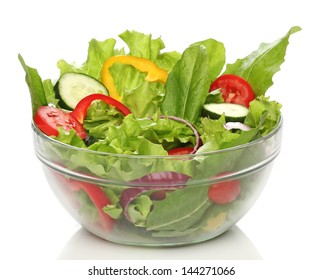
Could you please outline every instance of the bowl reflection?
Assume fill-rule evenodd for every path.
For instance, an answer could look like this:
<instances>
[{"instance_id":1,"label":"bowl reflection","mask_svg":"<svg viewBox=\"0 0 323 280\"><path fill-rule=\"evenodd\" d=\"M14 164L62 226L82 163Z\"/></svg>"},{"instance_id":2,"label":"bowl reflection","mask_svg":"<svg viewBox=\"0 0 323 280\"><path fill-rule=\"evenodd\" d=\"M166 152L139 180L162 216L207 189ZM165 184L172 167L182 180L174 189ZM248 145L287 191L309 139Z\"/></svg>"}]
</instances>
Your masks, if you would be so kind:
<instances>
[{"instance_id":1,"label":"bowl reflection","mask_svg":"<svg viewBox=\"0 0 323 280\"><path fill-rule=\"evenodd\" d=\"M153 260L260 260L262 258L257 249L241 229L237 226L233 226L232 228L216 238L195 245L178 247L166 247L166 248L127 246L106 241L94 235L82 228L75 232L62 250L58 258L62 260L141 260L146 259Z\"/></svg>"}]
</instances>

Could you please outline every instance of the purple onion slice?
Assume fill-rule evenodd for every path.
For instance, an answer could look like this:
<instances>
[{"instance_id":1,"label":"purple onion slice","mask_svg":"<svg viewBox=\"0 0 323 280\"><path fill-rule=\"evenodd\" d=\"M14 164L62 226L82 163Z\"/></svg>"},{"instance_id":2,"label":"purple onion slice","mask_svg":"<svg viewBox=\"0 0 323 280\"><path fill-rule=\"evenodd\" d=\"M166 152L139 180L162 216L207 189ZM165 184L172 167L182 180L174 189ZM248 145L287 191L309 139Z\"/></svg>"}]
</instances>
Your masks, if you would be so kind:
<instances>
[{"instance_id":1,"label":"purple onion slice","mask_svg":"<svg viewBox=\"0 0 323 280\"><path fill-rule=\"evenodd\" d=\"M140 195L145 192L153 190L157 191L160 190L164 190L168 191L173 190L184 188L190 176L180 173L169 171L165 171L159 172L149 174L137 179L130 182L133 183L138 184L138 187L130 187L124 190L121 195L120 202L123 209L124 216L128 221L132 222L129 216L127 209L130 203Z\"/></svg>"},{"instance_id":2,"label":"purple onion slice","mask_svg":"<svg viewBox=\"0 0 323 280\"><path fill-rule=\"evenodd\" d=\"M248 126L240 122L227 122L227 123L223 125L225 129L230 130L234 129L238 129L244 131L249 131L251 128Z\"/></svg>"},{"instance_id":3,"label":"purple onion slice","mask_svg":"<svg viewBox=\"0 0 323 280\"><path fill-rule=\"evenodd\" d=\"M193 132L195 136L196 140L195 146L193 148L192 154L196 153L200 146L202 146L202 141L200 137L200 135L198 131L194 126L194 125L182 118L174 116L168 116L160 115L159 118L166 118L171 119L175 121L181 122L187 125Z\"/></svg>"}]
</instances>

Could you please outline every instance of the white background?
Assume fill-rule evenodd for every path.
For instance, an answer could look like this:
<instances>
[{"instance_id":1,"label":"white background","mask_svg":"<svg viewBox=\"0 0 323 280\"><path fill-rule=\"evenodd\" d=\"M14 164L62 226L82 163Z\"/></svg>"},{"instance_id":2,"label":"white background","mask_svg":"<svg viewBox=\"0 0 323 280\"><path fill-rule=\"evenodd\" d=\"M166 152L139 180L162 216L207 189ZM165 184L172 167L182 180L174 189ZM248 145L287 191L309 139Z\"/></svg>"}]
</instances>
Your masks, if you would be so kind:
<instances>
[{"instance_id":1,"label":"white background","mask_svg":"<svg viewBox=\"0 0 323 280\"><path fill-rule=\"evenodd\" d=\"M210 264L235 265L239 274L237 279L263 279L301 276L310 279L322 279L321 257L322 245L323 186L322 181L323 162L322 136L323 96L321 84L323 59L322 30L323 22L320 1L248 1L188 1L151 1L145 0L125 1L34 1L1 1L0 7L1 135L1 197L0 201L1 229L0 247L1 265L0 275L6 275L5 279L29 278L45 274L44 279L78 275L78 279L87 279L86 268L95 264L118 266L135 264L134 260L141 260L140 265L149 264L163 266L203 265ZM86 60L87 43L92 37L101 40L116 36L127 29L162 36L168 50L181 51L191 43L211 37L223 42L226 46L228 63L247 55L258 47L261 42L271 42L284 35L292 25L299 25L304 30L291 36L285 62L274 78L274 85L267 94L283 104L284 124L283 146L264 192L251 210L231 231L217 239L199 245L169 249L152 249L122 246L103 241L88 234L65 212L50 190L42 173L41 166L33 151L30 125L31 111L29 94L17 56L20 52L28 65L37 68L43 78L57 78L56 61L61 58L82 63ZM88 261L69 261L69 259Z\"/></svg>"}]
</instances>

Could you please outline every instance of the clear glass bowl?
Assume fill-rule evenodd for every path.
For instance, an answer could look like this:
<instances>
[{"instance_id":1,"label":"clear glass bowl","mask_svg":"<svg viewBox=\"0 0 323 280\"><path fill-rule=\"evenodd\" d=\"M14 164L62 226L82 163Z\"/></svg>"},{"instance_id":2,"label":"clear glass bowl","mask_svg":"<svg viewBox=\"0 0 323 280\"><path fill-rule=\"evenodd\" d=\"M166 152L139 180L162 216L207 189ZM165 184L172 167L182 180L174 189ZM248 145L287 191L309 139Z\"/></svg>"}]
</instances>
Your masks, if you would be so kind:
<instances>
[{"instance_id":1,"label":"clear glass bowl","mask_svg":"<svg viewBox=\"0 0 323 280\"><path fill-rule=\"evenodd\" d=\"M226 231L245 215L254 203L265 186L274 161L280 151L282 131L282 118L274 130L267 136L247 144L227 149L201 154L173 156L145 156L112 154L82 149L61 143L43 134L36 126L32 124L35 153L42 163L47 180L58 199L71 215L88 231L106 240L117 243L146 246L174 246L198 243L215 237ZM210 200L208 193L211 187L239 184L239 194L233 194L233 201L226 203Z\"/></svg>"}]
</instances>

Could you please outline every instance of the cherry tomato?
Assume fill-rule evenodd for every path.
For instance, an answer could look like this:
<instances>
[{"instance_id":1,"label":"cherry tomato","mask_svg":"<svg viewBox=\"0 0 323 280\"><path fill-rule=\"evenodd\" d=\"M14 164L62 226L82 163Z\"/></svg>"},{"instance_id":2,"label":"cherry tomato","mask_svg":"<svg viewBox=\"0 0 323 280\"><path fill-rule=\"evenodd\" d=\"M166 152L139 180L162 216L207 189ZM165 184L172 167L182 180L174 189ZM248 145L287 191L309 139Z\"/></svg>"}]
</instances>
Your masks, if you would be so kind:
<instances>
[{"instance_id":1,"label":"cherry tomato","mask_svg":"<svg viewBox=\"0 0 323 280\"><path fill-rule=\"evenodd\" d=\"M191 154L193 152L193 148L191 147L178 147L180 148L175 148L171 150L168 151L168 155L180 155Z\"/></svg>"},{"instance_id":2,"label":"cherry tomato","mask_svg":"<svg viewBox=\"0 0 323 280\"><path fill-rule=\"evenodd\" d=\"M249 103L256 98L253 90L249 83L244 79L236 75L230 74L224 74L216 79L210 86L210 92L219 88L225 103L230 103L239 104L249 108Z\"/></svg>"},{"instance_id":3,"label":"cherry tomato","mask_svg":"<svg viewBox=\"0 0 323 280\"><path fill-rule=\"evenodd\" d=\"M211 185L208 191L208 198L213 202L217 204L224 205L229 203L235 200L239 195L241 191L240 181L238 180L228 180L230 181L225 181L217 183Z\"/></svg>"},{"instance_id":4,"label":"cherry tomato","mask_svg":"<svg viewBox=\"0 0 323 280\"><path fill-rule=\"evenodd\" d=\"M86 132L82 125L70 114L60 109L54 107L48 106L40 106L35 114L34 121L37 127L44 133L49 136L58 136L58 127L61 127L67 131L74 129L79 136L83 139L86 137Z\"/></svg>"}]
</instances>

